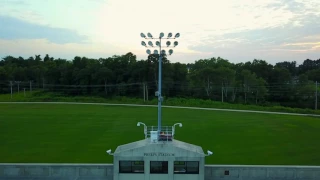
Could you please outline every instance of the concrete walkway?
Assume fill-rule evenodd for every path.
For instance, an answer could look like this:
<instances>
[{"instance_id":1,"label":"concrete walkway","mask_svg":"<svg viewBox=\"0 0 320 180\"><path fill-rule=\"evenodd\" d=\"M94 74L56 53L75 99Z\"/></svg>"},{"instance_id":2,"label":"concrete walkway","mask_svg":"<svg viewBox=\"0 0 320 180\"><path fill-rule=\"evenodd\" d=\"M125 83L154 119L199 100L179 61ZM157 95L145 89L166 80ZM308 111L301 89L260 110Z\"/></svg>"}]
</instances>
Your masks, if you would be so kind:
<instances>
[{"instance_id":1,"label":"concrete walkway","mask_svg":"<svg viewBox=\"0 0 320 180\"><path fill-rule=\"evenodd\" d=\"M162 106L163 108L167 108L186 109L202 110L217 111L224 111L235 112L254 113L271 114L286 115L305 116L320 117L320 115L314 114L307 114L295 113L277 112L265 111L245 110L230 109L210 108L193 107L175 106ZM157 107L157 105L151 105L131 104L124 104L104 103L90 103L70 102L0 102L0 104L64 104L83 105L93 105L112 106L122 106L141 107Z\"/></svg>"}]
</instances>

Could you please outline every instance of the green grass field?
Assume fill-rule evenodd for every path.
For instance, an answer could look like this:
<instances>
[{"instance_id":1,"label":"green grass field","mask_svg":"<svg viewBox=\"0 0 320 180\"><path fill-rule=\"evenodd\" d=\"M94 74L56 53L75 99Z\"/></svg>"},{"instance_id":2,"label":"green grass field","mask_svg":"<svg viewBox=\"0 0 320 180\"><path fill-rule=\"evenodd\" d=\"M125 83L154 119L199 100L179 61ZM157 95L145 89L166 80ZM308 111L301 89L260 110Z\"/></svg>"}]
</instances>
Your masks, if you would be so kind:
<instances>
[{"instance_id":1,"label":"green grass field","mask_svg":"<svg viewBox=\"0 0 320 180\"><path fill-rule=\"evenodd\" d=\"M109 149L115 150L118 145L144 139L143 128L135 126L138 121L144 122L148 125L157 125L157 107L132 107L110 106L84 105L36 104L0 104L0 162L11 162L70 163L111 163L113 158L104 152ZM176 139L202 146L204 151L211 150L214 154L206 158L206 164L241 164L308 165L320 165L320 119L312 117L234 112L211 111L163 108L163 125L172 125L177 122L183 122L183 128L176 127Z\"/></svg>"}]
</instances>

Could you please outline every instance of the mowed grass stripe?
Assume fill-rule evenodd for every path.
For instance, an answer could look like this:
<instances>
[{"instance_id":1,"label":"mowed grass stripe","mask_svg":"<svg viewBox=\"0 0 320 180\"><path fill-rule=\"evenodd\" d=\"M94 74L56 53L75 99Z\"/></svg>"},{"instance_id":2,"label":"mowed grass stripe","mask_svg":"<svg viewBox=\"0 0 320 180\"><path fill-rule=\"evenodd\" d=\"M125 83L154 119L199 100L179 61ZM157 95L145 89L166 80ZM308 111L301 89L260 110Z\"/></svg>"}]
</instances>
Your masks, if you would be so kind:
<instances>
[{"instance_id":1,"label":"mowed grass stripe","mask_svg":"<svg viewBox=\"0 0 320 180\"><path fill-rule=\"evenodd\" d=\"M55 104L0 104L0 162L61 163L111 163L113 158L104 152L110 148L114 150L119 145L139 140L144 138L143 127L136 127L136 123L140 121L150 125L157 125L157 107L134 107ZM202 146L205 151L209 149L215 154L206 158L206 164L250 164L283 165L320 165L320 156L319 152L320 146L320 118L311 117L251 113L195 110L189 109L179 109L163 108L163 125L172 125L177 122L183 122L183 128L176 127L176 139Z\"/></svg>"}]
</instances>

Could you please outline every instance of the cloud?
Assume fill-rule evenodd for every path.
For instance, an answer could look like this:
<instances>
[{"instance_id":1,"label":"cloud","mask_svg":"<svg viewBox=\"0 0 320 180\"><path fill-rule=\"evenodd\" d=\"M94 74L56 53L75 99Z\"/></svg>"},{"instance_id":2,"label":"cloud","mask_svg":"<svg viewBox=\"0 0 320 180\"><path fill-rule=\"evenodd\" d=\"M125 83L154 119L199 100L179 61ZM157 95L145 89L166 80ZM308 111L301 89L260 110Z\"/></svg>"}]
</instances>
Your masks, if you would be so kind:
<instances>
[{"instance_id":1,"label":"cloud","mask_svg":"<svg viewBox=\"0 0 320 180\"><path fill-rule=\"evenodd\" d=\"M294 52L310 52L314 51L316 52L320 52L320 35L318 36L313 36L313 38L309 40L305 40L310 38L310 36L307 38L303 38L298 41L293 42L289 43L285 43L280 46L283 48L288 49L293 51ZM319 54L320 56L320 53Z\"/></svg>"},{"instance_id":2,"label":"cloud","mask_svg":"<svg viewBox=\"0 0 320 180\"><path fill-rule=\"evenodd\" d=\"M221 48L221 45L224 44L223 48L227 48L229 47L236 48L239 46L254 44L255 45L255 49L260 48L265 48L271 45L277 46L286 43L294 42L302 40L304 37L320 35L320 22L313 21L312 23L304 24L304 26L294 27L296 26L290 24L285 27L276 27L263 29L249 30L240 32L232 33L227 33L222 35L216 36L207 37L207 39L204 39L202 44L192 45L188 48L198 51L202 52L206 52L211 51L218 48Z\"/></svg>"},{"instance_id":3,"label":"cloud","mask_svg":"<svg viewBox=\"0 0 320 180\"><path fill-rule=\"evenodd\" d=\"M7 5L22 6L27 5L27 2L24 0L0 0L0 3L3 5L9 6Z\"/></svg>"},{"instance_id":4,"label":"cloud","mask_svg":"<svg viewBox=\"0 0 320 180\"><path fill-rule=\"evenodd\" d=\"M16 18L21 20L26 21L30 23L35 23L44 25L45 23L45 21L38 12L33 11L32 8L35 5L29 4L33 1L19 0L0 0L0 16L4 16L7 17L7 16Z\"/></svg>"},{"instance_id":5,"label":"cloud","mask_svg":"<svg viewBox=\"0 0 320 180\"><path fill-rule=\"evenodd\" d=\"M15 39L40 39L44 38L54 43L58 43L62 44L67 43L81 43L85 41L87 37L78 35L75 31L67 30L69 29L58 28L54 28L46 26L30 23L16 18L4 16L0 16L0 22L1 26L0 31L0 39L14 40Z\"/></svg>"},{"instance_id":6,"label":"cloud","mask_svg":"<svg viewBox=\"0 0 320 180\"><path fill-rule=\"evenodd\" d=\"M224 27L222 23L219 28L200 32L202 34L199 39L194 41L188 45L189 49L216 57L218 56L227 58L235 62L251 60L255 58L268 60L271 63L284 60L289 60L302 61L307 58L316 59L320 58L319 47L320 40L315 38L320 37L320 15L319 11L320 7L320 1L288 0L281 1L260 1L246 4L237 8L240 10L234 9L233 14L237 14L238 17L228 16L221 16L228 21L232 19L236 23Z\"/></svg>"},{"instance_id":7,"label":"cloud","mask_svg":"<svg viewBox=\"0 0 320 180\"><path fill-rule=\"evenodd\" d=\"M113 44L99 43L94 43L78 44L74 43L60 44L52 43L45 39L28 39L10 40L6 40L0 39L0 58L10 55L15 57L21 56L25 58L39 54L43 56L46 54L48 54L53 57L58 58L72 59L76 56L84 56L92 58L97 58L104 57L102 58L110 57L114 55L122 55L132 51L136 56L137 54L137 59L146 59L147 57L145 50L143 50L138 46L133 47L124 49L118 46ZM168 56L168 58L171 62L175 62L192 63L195 59L202 58L208 58L206 53L197 54L190 51L185 52L181 50L178 52L174 51L174 56ZM183 61L180 60L183 59Z\"/></svg>"},{"instance_id":8,"label":"cloud","mask_svg":"<svg viewBox=\"0 0 320 180\"><path fill-rule=\"evenodd\" d=\"M272 3L271 3L267 6L268 8L277 9L283 7L287 10L291 11L292 12L300 12L304 10L305 8L305 4L304 2L300 2L295 0L279 0L279 1Z\"/></svg>"},{"instance_id":9,"label":"cloud","mask_svg":"<svg viewBox=\"0 0 320 180\"><path fill-rule=\"evenodd\" d=\"M100 54L123 54L131 51L143 60L147 57L145 48L140 45L141 41L140 32L150 32L155 36L161 32L181 33L181 38L177 39L179 44L170 58L173 62L191 62L200 58L221 57L226 58L233 62L247 61L255 58L264 59L273 62L287 60L302 60L308 58L319 57L319 45L307 43L318 43L313 38L320 35L320 0L231 0L226 1L216 0L199 0L195 1L175 0L162 0L161 4L165 6L159 14L154 7L159 5L159 1L141 0L132 1L124 0L78 0L75 4L75 0L56 0L52 1L34 0L0 0L0 15L14 17L16 24L20 24L21 29L15 28L12 33L6 28L7 39L21 39L12 41L19 44L20 51L29 54L34 52L43 53L54 51L60 57L88 53L88 56L95 56L93 52ZM24 47L29 46L26 42L46 47L40 49ZM24 32L25 24L38 27ZM46 41L34 40L27 41L26 38L37 39L47 39ZM0 39L5 34L0 30ZM88 44L77 44L85 41Z\"/></svg>"}]
</instances>

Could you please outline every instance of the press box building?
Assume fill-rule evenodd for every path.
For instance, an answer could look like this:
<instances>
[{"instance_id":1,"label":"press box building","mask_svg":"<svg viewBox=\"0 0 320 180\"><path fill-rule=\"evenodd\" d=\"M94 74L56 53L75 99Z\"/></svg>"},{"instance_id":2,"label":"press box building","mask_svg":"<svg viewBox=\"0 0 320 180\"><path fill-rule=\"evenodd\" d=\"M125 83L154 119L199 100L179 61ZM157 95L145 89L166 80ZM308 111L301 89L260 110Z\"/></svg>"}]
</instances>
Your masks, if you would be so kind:
<instances>
[{"instance_id":1,"label":"press box building","mask_svg":"<svg viewBox=\"0 0 320 180\"><path fill-rule=\"evenodd\" d=\"M206 155L201 147L174 139L174 130L175 126L169 127L162 127L162 132L158 136L158 131L154 131L154 126L149 130L144 124L139 122L138 125L142 124L144 125L145 139L127 144L118 146L113 154L109 149L108 153L114 156L114 180L204 180L204 174L205 156L213 154L209 151ZM177 123L178 125L182 126L182 123Z\"/></svg>"}]
</instances>

